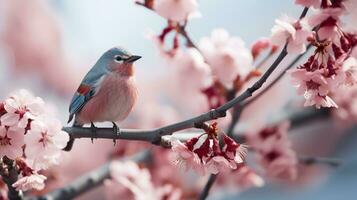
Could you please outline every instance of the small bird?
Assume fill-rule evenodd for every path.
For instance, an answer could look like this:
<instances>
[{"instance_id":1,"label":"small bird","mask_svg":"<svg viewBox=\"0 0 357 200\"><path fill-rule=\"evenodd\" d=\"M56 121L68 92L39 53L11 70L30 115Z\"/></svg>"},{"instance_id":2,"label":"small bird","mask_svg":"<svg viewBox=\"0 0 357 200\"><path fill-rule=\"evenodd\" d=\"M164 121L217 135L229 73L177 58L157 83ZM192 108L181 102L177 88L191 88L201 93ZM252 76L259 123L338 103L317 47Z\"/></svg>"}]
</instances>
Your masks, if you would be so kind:
<instances>
[{"instance_id":1,"label":"small bird","mask_svg":"<svg viewBox=\"0 0 357 200\"><path fill-rule=\"evenodd\" d=\"M69 114L70 112L68 123L70 123L74 117L73 127L80 127L90 122L92 130L95 135L96 129L93 122L98 122L111 121L113 124L114 133L119 134L120 130L115 122L124 120L131 111L136 101L137 95L137 88L135 82L133 64L136 61L141 58L141 56L133 55L121 47L114 47L104 53L83 79L72 99L69 108ZM64 150L69 151L72 147L74 142L74 138L71 138Z\"/></svg>"}]
</instances>

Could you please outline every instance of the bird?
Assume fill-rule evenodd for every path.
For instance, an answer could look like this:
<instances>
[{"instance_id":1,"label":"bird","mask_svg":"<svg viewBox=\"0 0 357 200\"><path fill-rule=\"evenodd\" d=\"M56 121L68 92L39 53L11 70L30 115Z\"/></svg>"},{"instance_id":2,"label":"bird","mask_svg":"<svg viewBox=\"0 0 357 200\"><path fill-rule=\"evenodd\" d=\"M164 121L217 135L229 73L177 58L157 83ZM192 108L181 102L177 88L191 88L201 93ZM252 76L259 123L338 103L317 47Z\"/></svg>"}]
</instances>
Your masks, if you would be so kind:
<instances>
[{"instance_id":1,"label":"bird","mask_svg":"<svg viewBox=\"0 0 357 200\"><path fill-rule=\"evenodd\" d=\"M91 124L91 129L95 136L96 133L95 122L103 122L108 121L112 122L115 135L116 134L120 134L120 130L116 123L125 119L131 111L137 99L138 93L134 75L134 62L141 58L141 56L133 55L128 51L121 47L113 47L105 52L85 76L73 96L69 108L69 115L68 124L74 119L73 127L81 127L86 124ZM75 139L71 137L64 150L69 151L71 150Z\"/></svg>"}]
</instances>

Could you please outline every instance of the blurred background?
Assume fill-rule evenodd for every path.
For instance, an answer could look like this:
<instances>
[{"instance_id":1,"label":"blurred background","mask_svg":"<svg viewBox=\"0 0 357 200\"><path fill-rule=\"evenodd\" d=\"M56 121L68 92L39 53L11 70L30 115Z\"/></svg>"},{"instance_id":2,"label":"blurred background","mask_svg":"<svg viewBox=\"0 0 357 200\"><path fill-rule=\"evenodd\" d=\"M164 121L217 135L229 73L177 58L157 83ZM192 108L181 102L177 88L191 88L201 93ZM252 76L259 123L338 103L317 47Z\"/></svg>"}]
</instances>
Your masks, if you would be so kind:
<instances>
[{"instance_id":1,"label":"blurred background","mask_svg":"<svg viewBox=\"0 0 357 200\"><path fill-rule=\"evenodd\" d=\"M114 46L124 46L133 53L144 56L136 66L136 75L140 90L139 103L131 116L121 127L138 127L134 125L140 122L140 127L152 128L159 124L165 124L195 113L170 104L166 97L181 91L173 91L162 83L166 81L169 67L163 62L153 42L147 36L152 32L159 34L166 24L166 20L149 10L134 4L133 0L106 0L102 1L90 0L0 0L0 96L4 98L11 92L17 89L24 88L43 98L53 108L53 112L66 124L68 113L68 105L73 94L85 73L90 69L103 52ZM245 191L238 195L234 188L223 192L213 192L210 199L315 199L356 199L357 173L356 139L355 129L345 127L336 121L326 120L293 130L292 139L301 153L323 156L337 157L343 161L342 167L334 168L323 166L302 167L299 172L301 176L297 181L289 184L275 182L262 188ZM270 29L274 24L274 20L283 14L297 17L303 8L294 5L293 0L286 1L274 0L199 0L199 7L202 17L191 20L187 29L193 40L198 42L202 37L209 36L214 28L225 28L231 35L241 37L248 47L258 38L270 36ZM111 141L95 141L93 146L89 140L80 140L71 153L66 153L66 161L58 168L65 168L68 173L63 183L105 162L108 154L114 148ZM251 111L257 110L254 115L246 114L245 121L252 123L259 120L277 116L280 112L284 112L284 106L295 92L288 80L283 80L272 92L265 95L264 100L256 103L261 106L252 106ZM100 192L94 191L81 197L84 199L102 196ZM166 115L156 117L159 108ZM274 96L274 90L280 91L281 97ZM155 116L157 121L152 121Z\"/></svg>"}]
</instances>

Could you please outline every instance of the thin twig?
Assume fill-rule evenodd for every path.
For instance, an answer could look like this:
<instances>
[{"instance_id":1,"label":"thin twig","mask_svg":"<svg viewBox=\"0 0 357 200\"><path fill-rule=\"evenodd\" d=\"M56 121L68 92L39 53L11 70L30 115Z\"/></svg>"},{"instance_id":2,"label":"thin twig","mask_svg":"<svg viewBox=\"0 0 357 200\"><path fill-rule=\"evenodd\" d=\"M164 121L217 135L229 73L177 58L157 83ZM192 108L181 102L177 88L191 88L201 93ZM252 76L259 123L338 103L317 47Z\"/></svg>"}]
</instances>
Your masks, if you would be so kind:
<instances>
[{"instance_id":1,"label":"thin twig","mask_svg":"<svg viewBox=\"0 0 357 200\"><path fill-rule=\"evenodd\" d=\"M207 198L209 194L209 192L215 181L217 177L217 175L211 174L209 177L209 178L204 187L199 197L199 200L203 200Z\"/></svg>"},{"instance_id":2,"label":"thin twig","mask_svg":"<svg viewBox=\"0 0 357 200\"><path fill-rule=\"evenodd\" d=\"M328 165L332 167L337 167L341 165L341 161L340 159L324 157L308 156L301 156L301 155L297 158L299 159L299 163L307 165L312 165L319 164Z\"/></svg>"},{"instance_id":3,"label":"thin twig","mask_svg":"<svg viewBox=\"0 0 357 200\"><path fill-rule=\"evenodd\" d=\"M100 167L78 178L71 183L64 187L53 191L44 196L38 197L34 197L30 200L53 200L72 199L102 184L104 180L109 179L110 175L109 167L111 162L108 162ZM120 161L128 160L132 160L136 162L144 162L150 159L150 151L143 151L133 156L122 159Z\"/></svg>"},{"instance_id":4,"label":"thin twig","mask_svg":"<svg viewBox=\"0 0 357 200\"><path fill-rule=\"evenodd\" d=\"M249 105L268 91L284 76L286 72L294 66L295 66L296 63L309 51L312 46L310 43L307 47L305 52L297 56L285 69L281 72L280 73L275 79L264 88L263 88L261 92L260 92L255 96L250 99L244 103L244 106L248 106Z\"/></svg>"}]
</instances>

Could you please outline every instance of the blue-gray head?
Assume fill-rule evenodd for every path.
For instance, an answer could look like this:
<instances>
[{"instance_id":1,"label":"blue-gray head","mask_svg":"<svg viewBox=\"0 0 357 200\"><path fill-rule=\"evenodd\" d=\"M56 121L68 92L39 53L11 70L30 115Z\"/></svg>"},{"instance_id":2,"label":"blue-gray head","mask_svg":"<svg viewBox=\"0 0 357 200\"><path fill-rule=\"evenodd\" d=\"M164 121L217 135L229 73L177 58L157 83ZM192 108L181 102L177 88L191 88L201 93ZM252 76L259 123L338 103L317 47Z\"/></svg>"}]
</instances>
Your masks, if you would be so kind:
<instances>
[{"instance_id":1,"label":"blue-gray head","mask_svg":"<svg viewBox=\"0 0 357 200\"><path fill-rule=\"evenodd\" d=\"M141 56L133 55L122 47L115 47L110 49L104 53L100 60L104 61L107 65L108 70L114 72L118 73L123 76L132 76L134 73L133 67L133 63L137 60L141 58Z\"/></svg>"}]
</instances>

